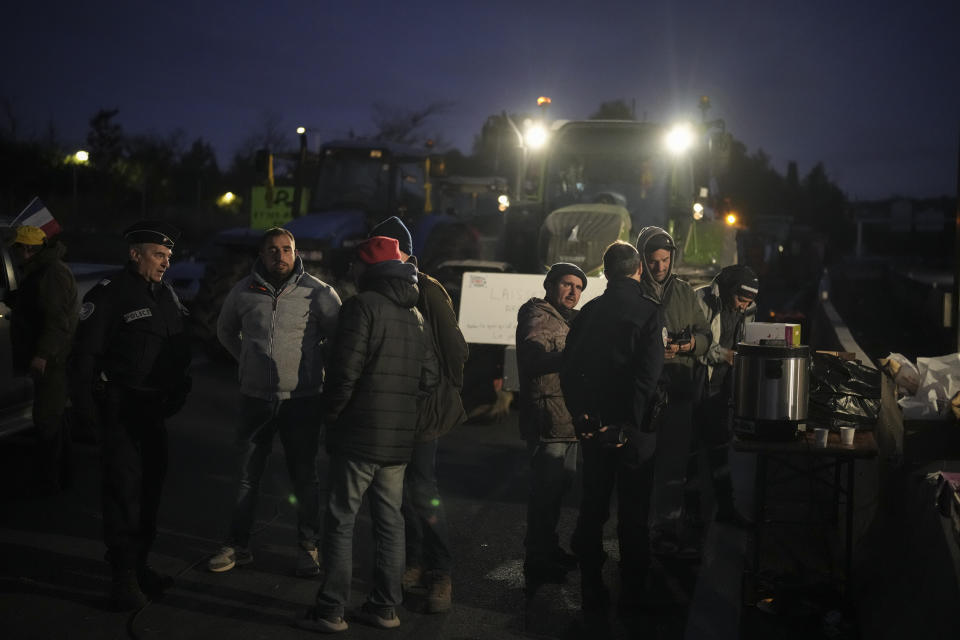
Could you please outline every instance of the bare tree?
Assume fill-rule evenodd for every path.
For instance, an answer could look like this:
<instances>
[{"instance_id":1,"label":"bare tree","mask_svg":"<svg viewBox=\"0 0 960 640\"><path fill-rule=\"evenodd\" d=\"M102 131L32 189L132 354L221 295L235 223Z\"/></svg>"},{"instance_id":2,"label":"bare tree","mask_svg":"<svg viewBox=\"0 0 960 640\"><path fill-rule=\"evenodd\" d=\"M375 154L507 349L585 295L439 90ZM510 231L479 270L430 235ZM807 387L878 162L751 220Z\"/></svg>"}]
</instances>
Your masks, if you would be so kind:
<instances>
[{"instance_id":1,"label":"bare tree","mask_svg":"<svg viewBox=\"0 0 960 640\"><path fill-rule=\"evenodd\" d=\"M408 109L379 102L373 105L373 120L378 132L373 136L377 140L395 142L404 144L415 145L423 144L429 139L436 141L436 136L431 136L424 133L423 129L432 117L448 112L455 103L447 101L436 101L418 109Z\"/></svg>"}]
</instances>

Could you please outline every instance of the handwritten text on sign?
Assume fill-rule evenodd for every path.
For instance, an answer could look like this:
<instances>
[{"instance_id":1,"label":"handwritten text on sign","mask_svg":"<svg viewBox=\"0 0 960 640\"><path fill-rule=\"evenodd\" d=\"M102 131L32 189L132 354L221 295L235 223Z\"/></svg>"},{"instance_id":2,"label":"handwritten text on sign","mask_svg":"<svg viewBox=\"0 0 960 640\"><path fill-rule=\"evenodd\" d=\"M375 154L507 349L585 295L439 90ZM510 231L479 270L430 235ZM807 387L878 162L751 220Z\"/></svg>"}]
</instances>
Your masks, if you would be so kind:
<instances>
[{"instance_id":1,"label":"handwritten text on sign","mask_svg":"<svg viewBox=\"0 0 960 640\"><path fill-rule=\"evenodd\" d=\"M465 272L463 276L460 305L459 324L467 343L514 345L518 309L532 297L543 298L545 294L543 284L545 275L541 274L522 274L475 272ZM599 277L588 278L588 284L581 297L578 309L591 299L601 294L606 289L606 279Z\"/></svg>"}]
</instances>

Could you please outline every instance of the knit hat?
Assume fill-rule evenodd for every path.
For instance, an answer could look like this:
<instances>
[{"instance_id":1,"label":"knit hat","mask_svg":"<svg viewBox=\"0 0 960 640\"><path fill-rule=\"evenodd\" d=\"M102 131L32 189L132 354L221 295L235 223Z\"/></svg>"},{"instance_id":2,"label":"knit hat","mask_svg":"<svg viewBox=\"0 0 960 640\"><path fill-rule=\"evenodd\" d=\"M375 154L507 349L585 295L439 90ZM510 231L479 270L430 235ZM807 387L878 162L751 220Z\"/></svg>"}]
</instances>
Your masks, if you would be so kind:
<instances>
[{"instance_id":1,"label":"knit hat","mask_svg":"<svg viewBox=\"0 0 960 640\"><path fill-rule=\"evenodd\" d=\"M18 244L30 246L42 246L46 238L45 232L39 227L28 225L22 225L17 228L15 237L12 244Z\"/></svg>"},{"instance_id":2,"label":"knit hat","mask_svg":"<svg viewBox=\"0 0 960 640\"><path fill-rule=\"evenodd\" d=\"M149 243L158 244L172 249L180 234L179 230L171 224L160 220L142 220L128 227L123 233L124 237L129 244Z\"/></svg>"},{"instance_id":3,"label":"knit hat","mask_svg":"<svg viewBox=\"0 0 960 640\"><path fill-rule=\"evenodd\" d=\"M370 265L391 260L401 260L397 239L384 236L373 236L362 242L356 246L356 255L359 260Z\"/></svg>"},{"instance_id":4,"label":"knit hat","mask_svg":"<svg viewBox=\"0 0 960 640\"><path fill-rule=\"evenodd\" d=\"M643 249L647 256L658 250L665 249L672 252L675 251L676 247L671 236L666 233L662 233L652 236L647 242Z\"/></svg>"},{"instance_id":5,"label":"knit hat","mask_svg":"<svg viewBox=\"0 0 960 640\"><path fill-rule=\"evenodd\" d=\"M587 284L587 279L586 275L581 268L574 264L564 262L560 262L552 265L549 270L544 281L545 288L552 282L558 280L567 275L573 275L581 279L583 285L582 289L586 290Z\"/></svg>"},{"instance_id":6,"label":"knit hat","mask_svg":"<svg viewBox=\"0 0 960 640\"><path fill-rule=\"evenodd\" d=\"M381 222L374 227L367 237L382 236L398 240L399 250L408 255L413 255L412 238L410 232L401 220L397 216L393 216Z\"/></svg>"},{"instance_id":7,"label":"knit hat","mask_svg":"<svg viewBox=\"0 0 960 640\"><path fill-rule=\"evenodd\" d=\"M730 295L737 295L752 300L757 297L759 290L759 281L752 269L745 265L731 265L723 268L717 277L718 284L723 294Z\"/></svg>"}]
</instances>

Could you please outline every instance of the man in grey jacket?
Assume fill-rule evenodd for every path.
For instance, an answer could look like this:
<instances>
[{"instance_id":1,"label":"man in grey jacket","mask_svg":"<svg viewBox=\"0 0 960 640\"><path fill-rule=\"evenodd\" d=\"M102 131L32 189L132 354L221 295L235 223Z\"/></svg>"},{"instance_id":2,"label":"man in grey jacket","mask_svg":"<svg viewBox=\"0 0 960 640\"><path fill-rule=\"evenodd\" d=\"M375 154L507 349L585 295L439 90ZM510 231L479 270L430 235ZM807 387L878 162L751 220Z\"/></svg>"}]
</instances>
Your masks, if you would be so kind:
<instances>
[{"instance_id":1,"label":"man in grey jacket","mask_svg":"<svg viewBox=\"0 0 960 640\"><path fill-rule=\"evenodd\" d=\"M261 480L277 432L282 442L297 507L299 546L295 573L303 578L319 574L318 543L320 539L318 479L316 465L319 442L320 395L323 387L326 344L335 334L341 301L334 289L306 272L296 252L294 235L284 228L271 228L263 234L259 255L251 274L235 285L225 300L218 319L218 339L238 362L243 417L237 433L240 472L239 486L227 540L221 550L208 561L208 570L221 573L253 561L249 545Z\"/></svg>"}]
</instances>

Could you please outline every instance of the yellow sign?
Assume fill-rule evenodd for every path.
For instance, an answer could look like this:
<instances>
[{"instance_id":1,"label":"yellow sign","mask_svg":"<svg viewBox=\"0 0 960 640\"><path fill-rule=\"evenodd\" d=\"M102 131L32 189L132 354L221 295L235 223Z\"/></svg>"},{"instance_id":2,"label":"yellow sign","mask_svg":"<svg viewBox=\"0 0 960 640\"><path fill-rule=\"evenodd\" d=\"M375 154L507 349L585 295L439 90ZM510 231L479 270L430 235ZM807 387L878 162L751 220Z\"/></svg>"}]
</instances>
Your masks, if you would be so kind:
<instances>
[{"instance_id":1,"label":"yellow sign","mask_svg":"<svg viewBox=\"0 0 960 640\"><path fill-rule=\"evenodd\" d=\"M264 230L274 227L282 226L293 219L292 210L294 195L294 186L282 186L274 187L258 186L251 189L251 209L250 228ZM301 196L300 209L301 215L306 213L310 193L309 189L303 189Z\"/></svg>"}]
</instances>

